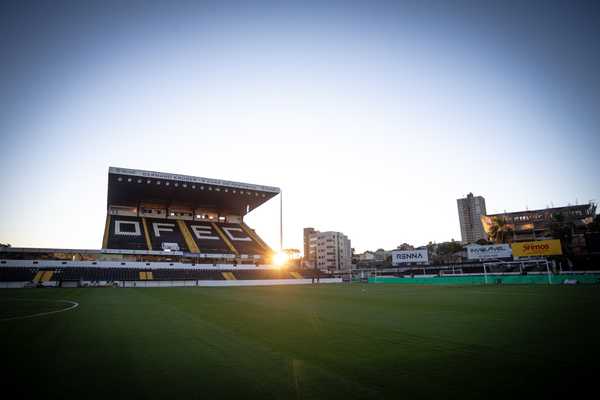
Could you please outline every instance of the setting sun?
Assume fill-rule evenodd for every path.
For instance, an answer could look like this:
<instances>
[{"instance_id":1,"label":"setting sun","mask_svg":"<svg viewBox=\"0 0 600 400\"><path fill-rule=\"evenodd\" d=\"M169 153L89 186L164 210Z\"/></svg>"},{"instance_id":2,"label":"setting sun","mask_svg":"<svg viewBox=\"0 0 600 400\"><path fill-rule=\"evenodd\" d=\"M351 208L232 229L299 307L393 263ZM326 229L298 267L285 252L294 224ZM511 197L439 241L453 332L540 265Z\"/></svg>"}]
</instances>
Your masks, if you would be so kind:
<instances>
[{"instance_id":1,"label":"setting sun","mask_svg":"<svg viewBox=\"0 0 600 400\"><path fill-rule=\"evenodd\" d=\"M278 252L274 255L273 260L273 264L279 267L280 267L286 264L289 258L287 254L284 252Z\"/></svg>"}]
</instances>

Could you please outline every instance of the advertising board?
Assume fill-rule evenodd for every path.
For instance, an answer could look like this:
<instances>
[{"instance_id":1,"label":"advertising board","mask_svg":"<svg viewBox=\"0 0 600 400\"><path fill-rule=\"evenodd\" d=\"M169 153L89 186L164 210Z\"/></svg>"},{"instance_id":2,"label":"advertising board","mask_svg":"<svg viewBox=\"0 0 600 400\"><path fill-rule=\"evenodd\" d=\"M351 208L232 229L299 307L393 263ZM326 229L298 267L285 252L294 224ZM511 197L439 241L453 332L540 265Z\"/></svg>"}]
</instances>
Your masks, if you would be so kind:
<instances>
[{"instance_id":1,"label":"advertising board","mask_svg":"<svg viewBox=\"0 0 600 400\"><path fill-rule=\"evenodd\" d=\"M484 260L504 258L508 258L512 256L512 250L510 244L483 245L477 245L476 244L467 246L467 255L468 259L473 260Z\"/></svg>"},{"instance_id":2,"label":"advertising board","mask_svg":"<svg viewBox=\"0 0 600 400\"><path fill-rule=\"evenodd\" d=\"M515 243L511 244L512 248L513 255L517 257L539 256L562 255L562 250L560 240L555 239L551 240L544 240L524 242Z\"/></svg>"},{"instance_id":3,"label":"advertising board","mask_svg":"<svg viewBox=\"0 0 600 400\"><path fill-rule=\"evenodd\" d=\"M392 265L397 266L402 264L415 263L428 263L428 249L422 249L420 250L405 250L407 251L400 250L396 250L392 251Z\"/></svg>"}]
</instances>

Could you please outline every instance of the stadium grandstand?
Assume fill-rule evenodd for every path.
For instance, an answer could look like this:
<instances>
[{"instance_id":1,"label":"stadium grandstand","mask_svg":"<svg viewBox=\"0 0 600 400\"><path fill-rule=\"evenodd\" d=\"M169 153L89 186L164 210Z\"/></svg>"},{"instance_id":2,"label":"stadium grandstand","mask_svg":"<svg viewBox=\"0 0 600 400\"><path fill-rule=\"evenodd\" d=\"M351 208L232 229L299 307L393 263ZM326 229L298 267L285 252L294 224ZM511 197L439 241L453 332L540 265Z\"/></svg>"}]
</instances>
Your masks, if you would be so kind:
<instances>
[{"instance_id":1,"label":"stadium grandstand","mask_svg":"<svg viewBox=\"0 0 600 400\"><path fill-rule=\"evenodd\" d=\"M244 216L282 192L279 188L268 186L149 171L110 167L108 174L107 213L101 250L89 250L21 248L0 247L0 283L2 287L42 286L103 286L110 285L127 287L150 286L240 285L249 284L295 284L312 282L317 277L321 282L340 281L317 271L293 270L275 265L275 251L251 228L244 221Z\"/></svg>"},{"instance_id":2,"label":"stadium grandstand","mask_svg":"<svg viewBox=\"0 0 600 400\"><path fill-rule=\"evenodd\" d=\"M557 223L568 224L574 234L578 233L582 234L586 232L586 225L590 223L596 215L596 203L590 202L586 204L572 205L542 209L521 211L486 215L481 217L481 222L486 235L490 236L496 220L500 219L504 221L505 227L508 231L507 238L512 242L549 239L553 237L552 226Z\"/></svg>"}]
</instances>

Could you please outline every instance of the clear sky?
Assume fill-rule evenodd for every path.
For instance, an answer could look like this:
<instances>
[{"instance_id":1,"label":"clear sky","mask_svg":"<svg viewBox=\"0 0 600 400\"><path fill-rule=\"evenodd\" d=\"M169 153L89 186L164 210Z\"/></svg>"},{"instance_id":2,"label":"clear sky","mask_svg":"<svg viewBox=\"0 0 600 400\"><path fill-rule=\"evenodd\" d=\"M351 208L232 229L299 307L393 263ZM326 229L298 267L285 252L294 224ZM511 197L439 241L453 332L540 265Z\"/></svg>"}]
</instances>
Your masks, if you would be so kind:
<instances>
[{"instance_id":1,"label":"clear sky","mask_svg":"<svg viewBox=\"0 0 600 400\"><path fill-rule=\"evenodd\" d=\"M347 233L357 251L461 238L455 200L469 192L485 197L489 213L600 200L600 3L592 1L536 2L491 1L347 2L123 2L107 1L95 2L3 2L0 6L0 81L1 207L0 241L14 246L100 248L104 225L108 166L119 166L278 186L284 191L284 246L301 248L303 226ZM247 220L272 246L279 245L279 202L274 199L249 215Z\"/></svg>"}]
</instances>

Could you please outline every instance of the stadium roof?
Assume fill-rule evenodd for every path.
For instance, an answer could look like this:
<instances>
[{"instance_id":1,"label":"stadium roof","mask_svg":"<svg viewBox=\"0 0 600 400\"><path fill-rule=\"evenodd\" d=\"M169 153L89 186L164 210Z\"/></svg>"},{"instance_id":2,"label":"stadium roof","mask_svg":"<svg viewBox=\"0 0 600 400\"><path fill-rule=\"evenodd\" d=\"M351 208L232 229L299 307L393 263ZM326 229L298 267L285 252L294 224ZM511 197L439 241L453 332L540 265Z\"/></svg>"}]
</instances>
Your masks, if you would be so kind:
<instances>
[{"instance_id":1,"label":"stadium roof","mask_svg":"<svg viewBox=\"0 0 600 400\"><path fill-rule=\"evenodd\" d=\"M550 215L554 213L562 213L570 211L574 211L578 210L581 212L580 217L595 216L596 206L592 201L590 203L578 205L572 205L556 207L542 209L528 210L524 210L511 212L507 212L492 214L487 214L488 217L505 216L529 215L534 214L545 214Z\"/></svg>"},{"instance_id":2,"label":"stadium roof","mask_svg":"<svg viewBox=\"0 0 600 400\"><path fill-rule=\"evenodd\" d=\"M124 168L110 167L108 177L108 192L107 201L108 205L116 205L137 206L141 203L159 204L168 207L186 207L199 208L240 215L246 214L280 193L280 189L275 187L199 177L150 171L138 170Z\"/></svg>"}]
</instances>

